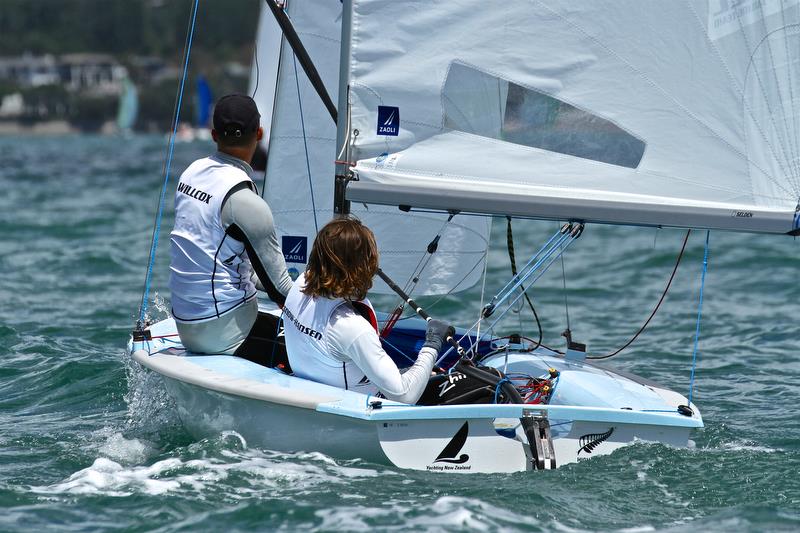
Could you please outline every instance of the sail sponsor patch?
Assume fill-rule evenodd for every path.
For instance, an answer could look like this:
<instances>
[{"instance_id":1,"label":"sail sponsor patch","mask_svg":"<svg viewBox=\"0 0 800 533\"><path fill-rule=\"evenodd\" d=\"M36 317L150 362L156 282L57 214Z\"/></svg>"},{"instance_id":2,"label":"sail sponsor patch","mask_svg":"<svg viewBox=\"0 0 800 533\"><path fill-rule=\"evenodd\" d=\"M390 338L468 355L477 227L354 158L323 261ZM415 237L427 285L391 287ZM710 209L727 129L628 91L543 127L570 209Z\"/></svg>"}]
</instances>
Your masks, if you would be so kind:
<instances>
[{"instance_id":1,"label":"sail sponsor patch","mask_svg":"<svg viewBox=\"0 0 800 533\"><path fill-rule=\"evenodd\" d=\"M388 153L383 153L377 157L375 161L376 169L382 169L391 170L396 168L397 163L401 156L401 154L397 153L390 154Z\"/></svg>"},{"instance_id":2,"label":"sail sponsor patch","mask_svg":"<svg viewBox=\"0 0 800 533\"><path fill-rule=\"evenodd\" d=\"M708 4L708 35L711 40L716 40L727 35L737 32L743 32L745 27L760 21L768 16L779 12L784 8L784 4L795 4L796 0L787 1L783 0L710 0Z\"/></svg>"},{"instance_id":3,"label":"sail sponsor patch","mask_svg":"<svg viewBox=\"0 0 800 533\"><path fill-rule=\"evenodd\" d=\"M307 236L282 236L282 249L284 256L286 262L297 263L301 263L305 264L307 261Z\"/></svg>"},{"instance_id":4,"label":"sail sponsor patch","mask_svg":"<svg viewBox=\"0 0 800 533\"><path fill-rule=\"evenodd\" d=\"M377 134L387 136L398 136L400 123L399 108L391 106L378 106Z\"/></svg>"}]
</instances>

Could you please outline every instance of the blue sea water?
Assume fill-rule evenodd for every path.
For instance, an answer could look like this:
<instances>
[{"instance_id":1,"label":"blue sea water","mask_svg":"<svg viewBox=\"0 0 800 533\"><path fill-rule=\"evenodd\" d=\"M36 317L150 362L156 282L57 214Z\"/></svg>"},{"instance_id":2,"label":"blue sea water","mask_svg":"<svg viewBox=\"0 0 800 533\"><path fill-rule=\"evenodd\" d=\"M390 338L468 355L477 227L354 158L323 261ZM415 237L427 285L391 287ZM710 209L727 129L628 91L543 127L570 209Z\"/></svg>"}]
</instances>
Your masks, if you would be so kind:
<instances>
[{"instance_id":1,"label":"blue sea water","mask_svg":"<svg viewBox=\"0 0 800 533\"><path fill-rule=\"evenodd\" d=\"M233 431L197 441L184 430L159 379L128 360L124 348L139 307L167 143L161 137L0 138L0 503L0 531L58 530L65 531L350 531L800 531L800 330L798 320L800 242L788 237L712 233L694 395L707 423L686 450L644 443L553 471L507 475L462 475L404 471L361 461L341 461L316 453L280 453L250 446ZM565 293L573 336L598 355L622 345L647 317L664 288L683 237L684 231L591 226L565 255L566 293L560 263L531 292L543 322L546 345L563 346L560 334L566 327ZM705 233L694 231L670 293L646 333L610 363L688 394ZM461 324L472 323L480 308L480 286L432 305L431 313ZM153 315L166 316L167 245L173 178L153 283ZM498 290L509 276L504 220L496 221L486 294ZM517 222L514 226L518 263L536 250L556 228L552 222ZM196 143L177 146L174 173L211 149L208 144ZM528 310L513 313L503 328L536 335ZM392 306L392 298L378 297L379 306Z\"/></svg>"}]
</instances>

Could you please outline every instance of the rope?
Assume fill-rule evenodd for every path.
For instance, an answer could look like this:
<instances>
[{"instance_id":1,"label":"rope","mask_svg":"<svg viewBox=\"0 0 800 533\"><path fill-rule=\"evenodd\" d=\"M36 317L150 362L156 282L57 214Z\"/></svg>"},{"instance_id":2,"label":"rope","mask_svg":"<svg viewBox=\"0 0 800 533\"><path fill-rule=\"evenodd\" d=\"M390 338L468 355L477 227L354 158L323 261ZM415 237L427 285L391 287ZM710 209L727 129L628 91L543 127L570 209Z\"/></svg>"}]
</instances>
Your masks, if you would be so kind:
<instances>
[{"instance_id":1,"label":"rope","mask_svg":"<svg viewBox=\"0 0 800 533\"><path fill-rule=\"evenodd\" d=\"M563 290L565 309L566 322L567 328L567 332L571 331L570 323L570 319L568 303L568 298L565 267L563 252L560 255L560 259L562 272Z\"/></svg>"},{"instance_id":2,"label":"rope","mask_svg":"<svg viewBox=\"0 0 800 533\"><path fill-rule=\"evenodd\" d=\"M531 259L523 270L524 274L516 276L492 299L491 305L495 308L505 302L516 290L523 283L527 282L528 278L536 274L539 267L543 267L542 271L537 274L529 285L533 285L547 271L552 264L578 237L580 233L573 234L572 229L563 233L557 232L543 248ZM493 331L494 327L519 300L524 293L520 292L496 318L494 322L489 326L488 330ZM458 341L460 343L469 333L477 328L481 321L487 318L483 312L480 317ZM558 239L529 270L528 267L557 236ZM452 351L451 347L440 356L436 363L438 366ZM479 344L484 339L480 337L475 341ZM506 290L505 294L498 300L498 296ZM559 254L552 257L557 249Z\"/></svg>"},{"instance_id":3,"label":"rope","mask_svg":"<svg viewBox=\"0 0 800 533\"><path fill-rule=\"evenodd\" d=\"M317 211L315 205L313 182L311 173L306 131L304 121L304 116L298 76L296 54L293 54L294 71L295 75L299 109L302 129L305 154L310 191L311 200L314 217L315 231L319 232L317 217Z\"/></svg>"},{"instance_id":4,"label":"rope","mask_svg":"<svg viewBox=\"0 0 800 533\"><path fill-rule=\"evenodd\" d=\"M700 331L703 299L705 279L707 270L708 261L709 241L710 231L707 231L706 236L702 270L696 326L695 337L692 358L692 362L688 400L688 405L691 406L692 402L698 348Z\"/></svg>"},{"instance_id":5,"label":"rope","mask_svg":"<svg viewBox=\"0 0 800 533\"><path fill-rule=\"evenodd\" d=\"M596 356L587 356L587 359L597 360L610 358L618 354L633 343L649 324L659 309L666 296L677 271L678 267L681 262L682 258L691 230L692 229L688 229L684 238L681 249L677 257L676 262L665 288L659 300L649 316L637 332L622 346L613 352L604 355Z\"/></svg>"},{"instance_id":6,"label":"rope","mask_svg":"<svg viewBox=\"0 0 800 533\"><path fill-rule=\"evenodd\" d=\"M512 218L507 215L507 247L513 276L517 276L517 271L513 238L512 225ZM530 298L527 294L524 285L520 287L524 294L529 307L532 312L538 328L538 339L535 347L531 349L531 351L536 349L542 345L543 335L543 329L538 314L535 309ZM481 310L483 307L483 298L481 301Z\"/></svg>"},{"instance_id":7,"label":"rope","mask_svg":"<svg viewBox=\"0 0 800 533\"><path fill-rule=\"evenodd\" d=\"M162 186L156 218L151 243L149 261L144 286L139 316L136 327L138 331L144 328L153 269L160 232L161 221L163 214L164 204L174 150L174 146L187 74L198 8L199 0L195 0L190 17L190 25L184 53L183 71L177 98L164 173L164 181Z\"/></svg>"},{"instance_id":8,"label":"rope","mask_svg":"<svg viewBox=\"0 0 800 533\"><path fill-rule=\"evenodd\" d=\"M504 378L498 381L495 388L493 403L497 405L499 397L501 388L504 383L511 383L513 387L513 382L509 379L504 377Z\"/></svg>"}]
</instances>

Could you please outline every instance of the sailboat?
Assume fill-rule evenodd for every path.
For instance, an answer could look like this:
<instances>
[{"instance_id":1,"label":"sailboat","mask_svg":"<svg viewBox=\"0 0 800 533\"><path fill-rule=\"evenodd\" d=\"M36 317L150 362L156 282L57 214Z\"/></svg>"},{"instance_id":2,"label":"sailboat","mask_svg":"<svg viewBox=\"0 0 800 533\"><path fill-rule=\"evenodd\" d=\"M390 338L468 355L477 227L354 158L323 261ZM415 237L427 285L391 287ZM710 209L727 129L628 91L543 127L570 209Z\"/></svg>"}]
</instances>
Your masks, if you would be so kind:
<instances>
[{"instance_id":1,"label":"sailboat","mask_svg":"<svg viewBox=\"0 0 800 533\"><path fill-rule=\"evenodd\" d=\"M526 341L523 337L497 338L492 334L499 319L564 251L596 223L800 235L800 165L795 94L800 94L800 8L797 1L698 1L641 5L637 1L511 0L496 6L475 0L418 5L394 0L344 0L340 10L339 60L315 58L314 36L330 51L332 24L314 25L322 13L289 1L288 14L321 70L322 85L338 70L335 148L331 153L332 124L313 124L331 109L312 98L320 86L301 82L294 51L283 41L267 169L267 186L279 230L293 269L303 268L302 242L314 236L310 226L338 214L354 213L376 230L385 274L374 290L408 295L450 294L479 282L484 269L490 216L563 221L562 225L483 308L476 324L457 330L458 344L439 362L444 366L479 364L502 371L509 379L496 384L496 395L521 396L515 402L430 406L408 405L315 383L234 357L193 355L182 349L170 318L137 329L129 347L135 361L163 376L185 426L198 437L234 429L252 444L285 451L319 451L335 457L362 459L433 472L507 472L549 469L604 454L639 440L686 447L692 431L704 425L693 399L642 378L596 365L580 344L569 339L564 355ZM386 335L387 353L410 357L424 332L424 321L409 318ZM315 158L315 146L335 159ZM292 177L288 185L272 179L281 175Z\"/></svg>"},{"instance_id":2,"label":"sailboat","mask_svg":"<svg viewBox=\"0 0 800 533\"><path fill-rule=\"evenodd\" d=\"M176 140L182 142L205 141L211 140L210 121L214 101L211 89L204 75L199 75L196 80L195 85L195 91L193 100L194 112L193 122L189 123L181 123L177 133Z\"/></svg>"},{"instance_id":3,"label":"sailboat","mask_svg":"<svg viewBox=\"0 0 800 533\"><path fill-rule=\"evenodd\" d=\"M131 79L125 78L122 83L122 92L120 96L116 121L117 131L124 133L129 133L135 124L138 113L138 92Z\"/></svg>"}]
</instances>

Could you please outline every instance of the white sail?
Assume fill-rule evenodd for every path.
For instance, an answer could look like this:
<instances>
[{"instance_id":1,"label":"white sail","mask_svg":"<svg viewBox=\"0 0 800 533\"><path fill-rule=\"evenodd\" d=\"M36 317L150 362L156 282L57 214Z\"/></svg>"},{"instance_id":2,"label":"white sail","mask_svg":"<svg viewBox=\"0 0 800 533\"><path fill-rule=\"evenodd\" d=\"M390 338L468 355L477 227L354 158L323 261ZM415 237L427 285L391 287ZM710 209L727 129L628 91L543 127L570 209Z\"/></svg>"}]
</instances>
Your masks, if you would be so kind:
<instances>
[{"instance_id":1,"label":"white sail","mask_svg":"<svg viewBox=\"0 0 800 533\"><path fill-rule=\"evenodd\" d=\"M290 273L296 274L304 270L307 257L317 231L332 218L336 149L336 126L294 56L289 43L284 40L282 46L275 107L270 138L265 196L273 212L279 240L282 244ZM438 294L469 288L480 278L488 244L489 219L457 215L447 226L413 294ZM410 214L393 207L354 205L351 211L375 232L381 255L381 268L398 283L404 284L426 252L426 247L442 227L447 217L440 214ZM287 13L334 102L338 94L340 40L342 3L334 1L287 2ZM391 293L390 289L376 280L375 292Z\"/></svg>"},{"instance_id":2,"label":"white sail","mask_svg":"<svg viewBox=\"0 0 800 533\"><path fill-rule=\"evenodd\" d=\"M268 146L275 100L282 35L280 28L266 4L262 4L257 31L254 58L251 68L250 82L248 91L256 103L261 115L261 125L264 131L262 142L264 146Z\"/></svg>"},{"instance_id":3,"label":"white sail","mask_svg":"<svg viewBox=\"0 0 800 533\"><path fill-rule=\"evenodd\" d=\"M648 2L637 0L511 0L500 3L464 0L419 5L389 0L352 0L352 27L344 29L352 50L347 74L351 119L350 138L356 159L358 180L348 186L348 199L381 204L623 224L711 228L751 232L796 233L800 224L797 211L800 194L800 12L798 0L703 0Z\"/></svg>"}]
</instances>

